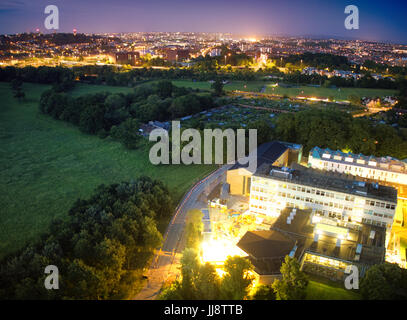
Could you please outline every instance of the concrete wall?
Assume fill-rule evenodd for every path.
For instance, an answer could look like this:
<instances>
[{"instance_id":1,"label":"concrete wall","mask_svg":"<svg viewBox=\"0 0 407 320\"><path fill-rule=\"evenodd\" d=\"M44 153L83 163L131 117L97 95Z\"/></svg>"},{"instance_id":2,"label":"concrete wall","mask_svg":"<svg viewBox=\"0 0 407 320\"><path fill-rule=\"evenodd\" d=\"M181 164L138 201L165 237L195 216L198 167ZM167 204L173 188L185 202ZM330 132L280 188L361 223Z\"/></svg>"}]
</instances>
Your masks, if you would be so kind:
<instances>
[{"instance_id":1,"label":"concrete wall","mask_svg":"<svg viewBox=\"0 0 407 320\"><path fill-rule=\"evenodd\" d=\"M228 170L226 176L226 181L230 186L230 194L233 195L246 195L251 192L250 191L247 186L251 177L251 173L248 171L244 169L236 169L232 170Z\"/></svg>"}]
</instances>

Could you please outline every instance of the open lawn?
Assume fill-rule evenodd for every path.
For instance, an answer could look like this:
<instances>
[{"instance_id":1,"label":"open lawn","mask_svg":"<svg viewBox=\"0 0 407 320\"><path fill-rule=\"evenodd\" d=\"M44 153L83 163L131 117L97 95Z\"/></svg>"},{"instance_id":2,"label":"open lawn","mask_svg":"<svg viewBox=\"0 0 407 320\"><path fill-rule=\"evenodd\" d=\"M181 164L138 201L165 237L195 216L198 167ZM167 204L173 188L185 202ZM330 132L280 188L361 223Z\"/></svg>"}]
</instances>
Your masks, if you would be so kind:
<instances>
[{"instance_id":1,"label":"open lawn","mask_svg":"<svg viewBox=\"0 0 407 320\"><path fill-rule=\"evenodd\" d=\"M359 97L377 97L389 96L397 94L397 90L360 88L336 88L314 87L308 86L290 87L286 88L281 86L273 87L271 82L259 81L231 81L223 87L225 91L234 91L261 92L262 88L265 87L264 93L268 94L285 95L289 97L295 97L300 95L304 96L324 98L332 97L336 100L347 100L351 94ZM176 80L171 82L178 87L189 87L194 89L209 90L211 89L211 84L207 81Z\"/></svg>"},{"instance_id":2,"label":"open lawn","mask_svg":"<svg viewBox=\"0 0 407 320\"><path fill-rule=\"evenodd\" d=\"M331 281L323 279L318 279L318 281L314 279L315 280L310 280L307 288L306 299L309 300L360 300L361 298L360 294L356 292L349 290L345 289L342 283L338 283Z\"/></svg>"},{"instance_id":3,"label":"open lawn","mask_svg":"<svg viewBox=\"0 0 407 320\"><path fill-rule=\"evenodd\" d=\"M106 92L117 93L128 93L133 92L134 89L130 87L109 86L105 85L96 85L88 84L76 83L74 90L70 94L76 97L85 94L101 92L106 91Z\"/></svg>"},{"instance_id":4,"label":"open lawn","mask_svg":"<svg viewBox=\"0 0 407 320\"><path fill-rule=\"evenodd\" d=\"M294 97L299 95L312 97L327 98L332 97L336 100L348 100L349 95L354 95L360 97L378 97L394 95L397 93L395 90L379 89L357 88L336 88L314 87L307 86L291 87L287 88L279 86L277 87L273 87L269 83L266 88L265 93L269 94L286 95L290 97Z\"/></svg>"},{"instance_id":5,"label":"open lawn","mask_svg":"<svg viewBox=\"0 0 407 320\"><path fill-rule=\"evenodd\" d=\"M225 85L224 88L225 91L232 91L237 90L242 91L259 92L263 86L264 86L268 83L261 81L231 81ZM199 81L181 80L171 81L175 86L182 87L187 87L195 89L207 90L211 90L211 84L207 81Z\"/></svg>"},{"instance_id":6,"label":"open lawn","mask_svg":"<svg viewBox=\"0 0 407 320\"><path fill-rule=\"evenodd\" d=\"M23 90L27 96L21 102L12 97L9 83L0 83L0 203L0 257L21 247L27 242L34 239L46 229L53 218L64 218L72 204L78 197L87 198L98 185L119 182L145 175L162 180L170 189L175 201L179 201L184 192L197 180L213 170L215 166L154 166L149 162L147 146L133 151L126 150L120 143L84 134L77 128L67 123L55 120L38 112L38 103L41 93L50 86L24 83ZM106 91L125 92L132 89L115 87L78 85L72 94L76 95L88 92Z\"/></svg>"}]
</instances>

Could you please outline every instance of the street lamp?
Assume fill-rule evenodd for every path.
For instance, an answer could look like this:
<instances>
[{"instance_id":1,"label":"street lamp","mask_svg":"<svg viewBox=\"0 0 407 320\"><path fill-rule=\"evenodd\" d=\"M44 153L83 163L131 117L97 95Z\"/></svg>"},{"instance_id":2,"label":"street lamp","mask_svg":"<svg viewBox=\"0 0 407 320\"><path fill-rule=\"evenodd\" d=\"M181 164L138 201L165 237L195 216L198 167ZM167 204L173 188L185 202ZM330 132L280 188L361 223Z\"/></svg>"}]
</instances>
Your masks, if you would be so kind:
<instances>
[{"instance_id":1,"label":"street lamp","mask_svg":"<svg viewBox=\"0 0 407 320\"><path fill-rule=\"evenodd\" d=\"M231 54L232 53L227 53L229 54L225 55L225 66L227 61L226 60L229 55L230 58Z\"/></svg>"}]
</instances>

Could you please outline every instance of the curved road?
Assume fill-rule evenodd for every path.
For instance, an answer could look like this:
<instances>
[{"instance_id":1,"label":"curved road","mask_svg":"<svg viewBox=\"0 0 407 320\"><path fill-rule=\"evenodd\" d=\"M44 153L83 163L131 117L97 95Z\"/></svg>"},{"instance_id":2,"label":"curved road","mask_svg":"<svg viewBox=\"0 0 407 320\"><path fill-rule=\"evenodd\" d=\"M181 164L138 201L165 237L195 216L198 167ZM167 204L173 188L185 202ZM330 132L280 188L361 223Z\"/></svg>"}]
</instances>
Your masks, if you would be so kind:
<instances>
[{"instance_id":1,"label":"curved road","mask_svg":"<svg viewBox=\"0 0 407 320\"><path fill-rule=\"evenodd\" d=\"M179 271L177 267L181 253L184 248L180 245L184 230L186 215L189 210L194 209L201 209L207 206L206 202L199 201L199 198L206 188L215 186L216 184L212 186L214 182L222 177L225 173L233 164L223 166L195 184L184 197L177 208L164 236L163 245L154 256L147 274L148 276L147 284L135 297L136 300L150 300L156 298L162 286L163 282L169 279L173 279L178 275Z\"/></svg>"}]
</instances>

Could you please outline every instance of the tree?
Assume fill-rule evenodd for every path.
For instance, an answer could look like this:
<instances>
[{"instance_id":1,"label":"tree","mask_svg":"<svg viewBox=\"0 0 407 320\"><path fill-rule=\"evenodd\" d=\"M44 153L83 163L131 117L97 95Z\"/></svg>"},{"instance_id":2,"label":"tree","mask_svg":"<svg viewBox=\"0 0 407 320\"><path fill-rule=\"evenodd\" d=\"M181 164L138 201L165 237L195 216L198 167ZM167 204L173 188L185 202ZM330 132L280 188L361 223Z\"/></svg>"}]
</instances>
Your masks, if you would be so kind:
<instances>
[{"instance_id":1,"label":"tree","mask_svg":"<svg viewBox=\"0 0 407 320\"><path fill-rule=\"evenodd\" d=\"M168 216L171 211L166 200L170 195L161 182L152 180L146 176L136 180L108 186L100 185L90 199L76 201L69 211L67 221L54 221L51 225L48 233L42 235L37 242L29 245L18 252L2 260L0 266L0 280L2 284L0 292L0 299L126 299L141 283L140 274L151 257L153 250L161 243L162 237L157 228L156 210L160 210L160 216ZM51 264L57 265L60 271L60 290L44 290L44 267Z\"/></svg>"},{"instance_id":2,"label":"tree","mask_svg":"<svg viewBox=\"0 0 407 320\"><path fill-rule=\"evenodd\" d=\"M19 100L25 97L25 94L22 90L22 86L23 82L22 83L21 79L16 78L11 81L10 85L13 91L13 96Z\"/></svg>"},{"instance_id":3,"label":"tree","mask_svg":"<svg viewBox=\"0 0 407 320\"><path fill-rule=\"evenodd\" d=\"M180 281L176 281L163 289L160 295L160 299L167 300L184 300L197 299L208 300L219 299L220 285L220 280L215 268L211 263L202 264L200 263L197 251L191 248L188 248L184 250L181 260L181 274L182 276Z\"/></svg>"},{"instance_id":4,"label":"tree","mask_svg":"<svg viewBox=\"0 0 407 320\"><path fill-rule=\"evenodd\" d=\"M255 300L274 300L276 299L276 295L271 285L258 285L254 294L253 295L252 299Z\"/></svg>"},{"instance_id":5,"label":"tree","mask_svg":"<svg viewBox=\"0 0 407 320\"><path fill-rule=\"evenodd\" d=\"M123 95L117 94L112 94L106 97L105 103L105 111L104 118L106 122L108 122L107 126L109 127L113 125L118 125L129 117L129 113L126 109L126 101Z\"/></svg>"},{"instance_id":6,"label":"tree","mask_svg":"<svg viewBox=\"0 0 407 320\"><path fill-rule=\"evenodd\" d=\"M194 114L201 111L201 107L199 99L193 94L189 94L187 95L178 97L172 100L172 103L169 109L170 112L173 119L178 117L182 117L182 116Z\"/></svg>"},{"instance_id":7,"label":"tree","mask_svg":"<svg viewBox=\"0 0 407 320\"><path fill-rule=\"evenodd\" d=\"M173 89L173 86L171 81L166 80L162 80L157 83L157 94L163 99L170 97L171 97Z\"/></svg>"},{"instance_id":8,"label":"tree","mask_svg":"<svg viewBox=\"0 0 407 320\"><path fill-rule=\"evenodd\" d=\"M249 289L252 284L254 277L251 273L253 267L250 261L244 257L234 256L233 257L229 256L225 262L224 267L225 274L222 279L221 286L221 295L222 299L231 300L242 300L247 297Z\"/></svg>"},{"instance_id":9,"label":"tree","mask_svg":"<svg viewBox=\"0 0 407 320\"><path fill-rule=\"evenodd\" d=\"M221 79L217 78L213 84L212 82L211 88L214 89L214 94L217 96L221 96L223 93L223 83Z\"/></svg>"},{"instance_id":10,"label":"tree","mask_svg":"<svg viewBox=\"0 0 407 320\"><path fill-rule=\"evenodd\" d=\"M256 120L258 121L251 122L249 125L248 129L256 129L257 131L257 137L258 145L260 145L266 142L270 142L273 132L273 131L269 123L265 120Z\"/></svg>"},{"instance_id":11,"label":"tree","mask_svg":"<svg viewBox=\"0 0 407 320\"><path fill-rule=\"evenodd\" d=\"M203 225L202 219L203 215L202 211L201 211L197 209L192 209L194 210L190 210L187 214L186 225L186 248L189 248L198 249L202 237Z\"/></svg>"},{"instance_id":12,"label":"tree","mask_svg":"<svg viewBox=\"0 0 407 320\"><path fill-rule=\"evenodd\" d=\"M21 89L23 82L22 83L21 79L15 78L17 79L13 79L10 83L11 88L13 91L17 91L17 90Z\"/></svg>"},{"instance_id":13,"label":"tree","mask_svg":"<svg viewBox=\"0 0 407 320\"><path fill-rule=\"evenodd\" d=\"M182 277L181 284L181 288L180 286L182 297L185 299L198 299L197 292L196 282L199 275L200 264L196 250L190 248L184 250L181 260L181 273Z\"/></svg>"},{"instance_id":14,"label":"tree","mask_svg":"<svg viewBox=\"0 0 407 320\"><path fill-rule=\"evenodd\" d=\"M396 264L384 263L382 264L374 265L368 269L365 275L361 280L360 285L360 290L364 299L375 300L382 300L407 299L407 270L401 268Z\"/></svg>"},{"instance_id":15,"label":"tree","mask_svg":"<svg viewBox=\"0 0 407 320\"><path fill-rule=\"evenodd\" d=\"M220 295L220 279L216 271L215 266L209 263L201 264L199 271L197 279L196 277L196 282L197 294L198 298L204 300L214 300L219 299Z\"/></svg>"},{"instance_id":16,"label":"tree","mask_svg":"<svg viewBox=\"0 0 407 320\"><path fill-rule=\"evenodd\" d=\"M282 275L282 279L275 280L272 286L276 294L277 300L301 300L305 298L306 294L306 289L308 284L308 280L306 274L300 270L300 265L297 259L290 257L287 255L280 269Z\"/></svg>"},{"instance_id":17,"label":"tree","mask_svg":"<svg viewBox=\"0 0 407 320\"><path fill-rule=\"evenodd\" d=\"M20 89L18 90L14 93L14 97L18 99L19 100L23 99L25 97L25 93Z\"/></svg>"},{"instance_id":18,"label":"tree","mask_svg":"<svg viewBox=\"0 0 407 320\"><path fill-rule=\"evenodd\" d=\"M122 142L125 147L129 149L135 149L139 146L139 142L140 142L142 138L139 132L139 124L138 120L129 118L125 121L116 129L112 128L111 133L115 138Z\"/></svg>"},{"instance_id":19,"label":"tree","mask_svg":"<svg viewBox=\"0 0 407 320\"><path fill-rule=\"evenodd\" d=\"M94 104L96 105L90 105L85 108L81 113L79 122L79 126L81 130L87 133L94 134L100 131L104 126L104 119L105 109L103 105Z\"/></svg>"}]
</instances>

